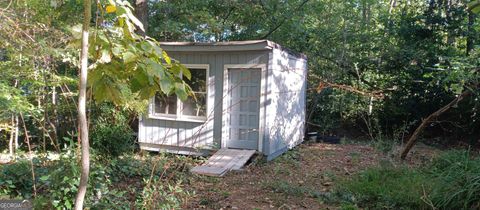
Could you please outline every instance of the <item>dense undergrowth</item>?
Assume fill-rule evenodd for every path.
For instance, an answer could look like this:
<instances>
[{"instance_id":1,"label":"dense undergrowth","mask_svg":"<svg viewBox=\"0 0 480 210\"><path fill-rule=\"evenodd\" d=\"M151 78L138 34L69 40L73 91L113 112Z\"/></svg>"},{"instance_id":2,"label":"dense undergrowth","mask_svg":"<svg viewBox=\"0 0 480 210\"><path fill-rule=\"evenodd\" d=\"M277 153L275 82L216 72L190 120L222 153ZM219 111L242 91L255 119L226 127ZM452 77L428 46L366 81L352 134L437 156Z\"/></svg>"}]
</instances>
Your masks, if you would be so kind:
<instances>
[{"instance_id":1,"label":"dense undergrowth","mask_svg":"<svg viewBox=\"0 0 480 210\"><path fill-rule=\"evenodd\" d=\"M339 182L335 191L335 200L350 208L355 207L370 209L476 209L480 208L480 157L472 154L468 151L464 151L457 150L447 152L436 158L431 162L422 167L413 168L402 165L398 166L388 162L383 163L378 166L368 169L360 173L349 179L345 179Z\"/></svg>"},{"instance_id":2,"label":"dense undergrowth","mask_svg":"<svg viewBox=\"0 0 480 210\"><path fill-rule=\"evenodd\" d=\"M96 155L93 158L89 183L89 190L86 199L86 207L90 209L174 209L178 208L188 200L192 192L184 190L183 185L189 183L189 168L196 160L188 157L162 154L152 155L147 153L139 155L128 154L118 157L104 157ZM77 158L68 152L57 158L38 157L33 159L35 176L36 197L33 197L33 186L31 166L29 161L21 160L11 164L0 166L0 199L33 199L35 209L71 209L78 185L80 169L77 162Z\"/></svg>"}]
</instances>

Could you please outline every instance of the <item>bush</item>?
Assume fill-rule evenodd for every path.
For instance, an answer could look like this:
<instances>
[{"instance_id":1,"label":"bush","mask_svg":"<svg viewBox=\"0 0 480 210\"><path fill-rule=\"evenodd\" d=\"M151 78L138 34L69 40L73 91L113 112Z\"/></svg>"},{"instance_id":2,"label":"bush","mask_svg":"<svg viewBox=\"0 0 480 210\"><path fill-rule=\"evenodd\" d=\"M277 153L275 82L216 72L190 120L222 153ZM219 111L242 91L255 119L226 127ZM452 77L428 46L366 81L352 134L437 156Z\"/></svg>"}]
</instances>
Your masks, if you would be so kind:
<instances>
[{"instance_id":1,"label":"bush","mask_svg":"<svg viewBox=\"0 0 480 210\"><path fill-rule=\"evenodd\" d=\"M31 169L30 162L26 160L22 160L14 164L10 164L2 166L0 170L1 171L0 176L0 195L7 195L11 198L19 197L26 198L30 198L32 195L33 189L32 174Z\"/></svg>"},{"instance_id":2,"label":"bush","mask_svg":"<svg viewBox=\"0 0 480 210\"><path fill-rule=\"evenodd\" d=\"M134 143L133 132L131 128L127 126L122 124L116 125L110 125L98 124L93 130L91 135L92 143L92 148L100 154L110 156L116 157L128 152L132 152L134 149Z\"/></svg>"},{"instance_id":3,"label":"bush","mask_svg":"<svg viewBox=\"0 0 480 210\"><path fill-rule=\"evenodd\" d=\"M128 152L132 152L134 149L134 133L129 124L132 114L128 109L122 109L110 103L102 103L98 104L95 104L95 108L91 115L93 120L90 134L93 150L103 156L112 157L116 157Z\"/></svg>"}]
</instances>

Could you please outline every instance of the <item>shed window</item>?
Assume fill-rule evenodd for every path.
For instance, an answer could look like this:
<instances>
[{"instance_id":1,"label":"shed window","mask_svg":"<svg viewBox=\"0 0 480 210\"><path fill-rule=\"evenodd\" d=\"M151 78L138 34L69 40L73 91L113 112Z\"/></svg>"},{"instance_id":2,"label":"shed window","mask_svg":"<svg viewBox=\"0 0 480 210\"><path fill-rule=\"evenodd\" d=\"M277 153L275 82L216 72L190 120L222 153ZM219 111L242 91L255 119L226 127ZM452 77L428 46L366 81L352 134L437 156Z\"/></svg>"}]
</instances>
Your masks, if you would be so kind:
<instances>
[{"instance_id":1,"label":"shed window","mask_svg":"<svg viewBox=\"0 0 480 210\"><path fill-rule=\"evenodd\" d=\"M185 82L192 88L192 93L195 97L190 96L184 101L182 101L175 95L168 96L157 94L154 99L153 113L153 117L164 119L181 120L205 120L207 113L207 93L208 65L185 65L191 71L191 80L186 79Z\"/></svg>"}]
</instances>

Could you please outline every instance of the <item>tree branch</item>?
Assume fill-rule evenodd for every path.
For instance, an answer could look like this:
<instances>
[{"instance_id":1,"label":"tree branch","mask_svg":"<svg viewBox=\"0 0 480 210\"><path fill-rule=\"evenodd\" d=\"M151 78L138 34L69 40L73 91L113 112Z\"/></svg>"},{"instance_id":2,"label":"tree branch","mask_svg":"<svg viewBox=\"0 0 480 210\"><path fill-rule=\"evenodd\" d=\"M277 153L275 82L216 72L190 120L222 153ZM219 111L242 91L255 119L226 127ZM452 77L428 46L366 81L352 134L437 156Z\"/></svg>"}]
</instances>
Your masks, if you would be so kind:
<instances>
[{"instance_id":1,"label":"tree branch","mask_svg":"<svg viewBox=\"0 0 480 210\"><path fill-rule=\"evenodd\" d=\"M267 38L279 28L283 25L288 18L285 16L286 17L282 18L281 22L278 24L272 29L267 33L260 38L261 39L265 39ZM293 11L297 11L301 9L309 0L305 0Z\"/></svg>"},{"instance_id":2,"label":"tree branch","mask_svg":"<svg viewBox=\"0 0 480 210\"><path fill-rule=\"evenodd\" d=\"M422 120L422 122L416 129L412 135L409 139L402 152L401 153L401 159L404 160L415 143L417 139L420 134L428 124L455 105L466 97L471 94L471 90L466 90L456 98L449 103L433 113L429 115L426 119Z\"/></svg>"}]
</instances>

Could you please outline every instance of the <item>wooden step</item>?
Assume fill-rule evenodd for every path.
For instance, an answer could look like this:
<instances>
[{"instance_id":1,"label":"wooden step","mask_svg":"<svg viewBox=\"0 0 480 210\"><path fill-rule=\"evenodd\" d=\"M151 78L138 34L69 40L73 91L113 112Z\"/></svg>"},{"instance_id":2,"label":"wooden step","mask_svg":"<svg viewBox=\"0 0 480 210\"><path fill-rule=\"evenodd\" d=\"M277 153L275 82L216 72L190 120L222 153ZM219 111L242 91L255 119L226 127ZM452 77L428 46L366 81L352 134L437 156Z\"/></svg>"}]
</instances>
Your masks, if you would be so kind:
<instances>
[{"instance_id":1,"label":"wooden step","mask_svg":"<svg viewBox=\"0 0 480 210\"><path fill-rule=\"evenodd\" d=\"M255 150L226 149L225 149L219 149L215 154L210 157L206 163L200 166L197 166L191 169L191 172L194 173L212 176L222 176L231 170L240 170L253 155L255 152Z\"/></svg>"}]
</instances>

